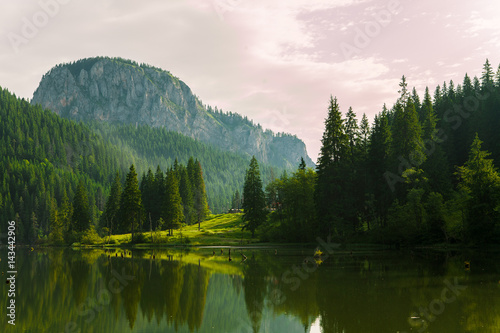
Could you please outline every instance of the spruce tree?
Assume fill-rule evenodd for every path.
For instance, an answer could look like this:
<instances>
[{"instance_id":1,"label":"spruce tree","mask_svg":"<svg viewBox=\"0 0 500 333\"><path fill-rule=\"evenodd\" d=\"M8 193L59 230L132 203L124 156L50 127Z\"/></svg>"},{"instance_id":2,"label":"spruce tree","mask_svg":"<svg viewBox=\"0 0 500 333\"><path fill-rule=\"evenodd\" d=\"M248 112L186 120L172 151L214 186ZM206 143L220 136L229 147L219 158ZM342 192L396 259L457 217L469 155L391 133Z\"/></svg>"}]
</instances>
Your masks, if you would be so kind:
<instances>
[{"instance_id":1,"label":"spruce tree","mask_svg":"<svg viewBox=\"0 0 500 333\"><path fill-rule=\"evenodd\" d=\"M153 228L155 231L158 227L158 222L160 218L163 218L163 222L165 218L163 215L163 206L165 194L165 179L164 174L159 165L158 164L155 176L155 187L154 189L155 195L153 199L154 204L153 205L152 220L153 224Z\"/></svg>"},{"instance_id":2,"label":"spruce tree","mask_svg":"<svg viewBox=\"0 0 500 333\"><path fill-rule=\"evenodd\" d=\"M179 193L179 186L175 171L171 169L167 172L166 182L165 180L166 187L164 206L163 205L164 212L166 228L170 230L170 236L174 228L178 228L181 224L184 219L182 203L181 197Z\"/></svg>"},{"instance_id":3,"label":"spruce tree","mask_svg":"<svg viewBox=\"0 0 500 333\"><path fill-rule=\"evenodd\" d=\"M391 149L392 145L392 135L390 129L388 118L388 112L384 104L383 111L375 117L370 139L368 157L368 170L370 170L370 186L375 202L375 210L383 227L386 221L387 213L392 201L391 181L397 182L397 178L403 178L393 174L392 177L388 177L390 163L389 162L392 155Z\"/></svg>"},{"instance_id":4,"label":"spruce tree","mask_svg":"<svg viewBox=\"0 0 500 333\"><path fill-rule=\"evenodd\" d=\"M72 230L79 233L85 231L90 227L90 223L91 219L90 212L88 197L84 182L81 179L78 184L73 202L72 228Z\"/></svg>"},{"instance_id":5,"label":"spruce tree","mask_svg":"<svg viewBox=\"0 0 500 333\"><path fill-rule=\"evenodd\" d=\"M356 117L356 115L350 106L346 115L345 124L345 134L347 135L349 148L349 154L352 164L355 159L355 148L358 144L359 134L359 129Z\"/></svg>"},{"instance_id":6,"label":"spruce tree","mask_svg":"<svg viewBox=\"0 0 500 333\"><path fill-rule=\"evenodd\" d=\"M194 222L195 218L194 213L194 202L192 190L192 186L188 175L187 168L182 165L178 173L180 175L179 184L179 192L181 196L183 207L183 211L184 217L186 224L190 225Z\"/></svg>"},{"instance_id":7,"label":"spruce tree","mask_svg":"<svg viewBox=\"0 0 500 333\"><path fill-rule=\"evenodd\" d=\"M134 242L134 237L135 227L141 222L143 205L142 204L141 194L139 187L137 176L134 165L132 164L126 177L125 183L120 202L120 212L121 220L123 221L124 231L132 230L131 231L132 236L130 241Z\"/></svg>"},{"instance_id":8,"label":"spruce tree","mask_svg":"<svg viewBox=\"0 0 500 333\"><path fill-rule=\"evenodd\" d=\"M460 181L459 187L469 195L467 206L468 211L467 218L466 233L467 239L475 243L486 242L490 240L496 225L499 219L498 206L500 202L500 177L492 159L486 158L491 154L481 150L481 142L476 132L475 138L471 146L469 158L465 165L458 168L457 174Z\"/></svg>"},{"instance_id":9,"label":"spruce tree","mask_svg":"<svg viewBox=\"0 0 500 333\"><path fill-rule=\"evenodd\" d=\"M370 129L370 125L367 117L365 113L363 113L359 128L360 144L361 152L363 156L367 154L368 150L369 140L371 132Z\"/></svg>"},{"instance_id":10,"label":"spruce tree","mask_svg":"<svg viewBox=\"0 0 500 333\"><path fill-rule=\"evenodd\" d=\"M436 127L437 123L437 117L434 110L428 87L426 89L422 109L423 122L422 127L422 137L426 155L426 161L423 163L422 168L430 179L429 184L432 191L443 194L447 194L451 190L450 173L448 169L448 162L442 146L442 141L437 135L437 131Z\"/></svg>"},{"instance_id":11,"label":"spruce tree","mask_svg":"<svg viewBox=\"0 0 500 333\"><path fill-rule=\"evenodd\" d=\"M245 178L243 194L244 199L242 205L244 212L243 219L246 223L241 230L248 229L252 234L252 239L255 235L255 230L264 222L267 213L265 209L266 205L262 182L261 180L259 166L256 158L253 156L250 162L249 168L247 170Z\"/></svg>"},{"instance_id":12,"label":"spruce tree","mask_svg":"<svg viewBox=\"0 0 500 333\"><path fill-rule=\"evenodd\" d=\"M152 223L154 216L154 211L155 207L154 206L155 202L154 201L156 194L156 185L155 176L150 168L147 173L143 178L140 188L144 209L145 217L144 224L146 229L152 229Z\"/></svg>"},{"instance_id":13,"label":"spruce tree","mask_svg":"<svg viewBox=\"0 0 500 333\"><path fill-rule=\"evenodd\" d=\"M342 217L345 185L344 180L345 171L347 166L345 163L349 149L349 138L346 134L344 121L337 102L337 98L331 96L328 109L328 115L325 121L325 129L323 135L321 148L317 166L317 183L315 195L315 199L320 226L320 232L324 234L343 233L344 229L344 222Z\"/></svg>"},{"instance_id":14,"label":"spruce tree","mask_svg":"<svg viewBox=\"0 0 500 333\"><path fill-rule=\"evenodd\" d=\"M194 209L196 219L198 223L198 229L201 229L200 223L206 219L210 213L208 206L206 191L203 176L201 165L198 160L196 160L192 169L193 174L192 178L194 182L192 185L193 189Z\"/></svg>"},{"instance_id":15,"label":"spruce tree","mask_svg":"<svg viewBox=\"0 0 500 333\"><path fill-rule=\"evenodd\" d=\"M57 245L62 245L64 242L62 221L60 220L60 216L57 209L57 203L54 197L51 200L51 205L49 221L50 228L49 239L52 244Z\"/></svg>"},{"instance_id":16,"label":"spruce tree","mask_svg":"<svg viewBox=\"0 0 500 333\"><path fill-rule=\"evenodd\" d=\"M122 192L121 178L118 171L115 176L114 180L111 186L110 194L106 203L104 212L101 217L101 228L105 227L108 228L109 232L112 233L115 231L116 226L120 225L118 220L119 218L120 200Z\"/></svg>"}]
</instances>

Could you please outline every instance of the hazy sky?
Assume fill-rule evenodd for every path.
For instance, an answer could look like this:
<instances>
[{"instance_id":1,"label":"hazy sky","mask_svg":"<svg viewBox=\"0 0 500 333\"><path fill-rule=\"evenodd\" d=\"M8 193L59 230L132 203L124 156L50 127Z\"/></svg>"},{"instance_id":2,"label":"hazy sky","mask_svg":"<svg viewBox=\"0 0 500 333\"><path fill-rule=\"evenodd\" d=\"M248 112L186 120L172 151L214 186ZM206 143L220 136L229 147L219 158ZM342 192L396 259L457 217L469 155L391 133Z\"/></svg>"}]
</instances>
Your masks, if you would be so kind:
<instances>
[{"instance_id":1,"label":"hazy sky","mask_svg":"<svg viewBox=\"0 0 500 333\"><path fill-rule=\"evenodd\" d=\"M207 104L245 115L272 130L289 132L303 139L313 160L317 158L330 94L337 96L343 113L351 106L360 118L364 112L371 118L381 110L383 103L390 105L395 101L401 76L407 76L410 87L416 87L421 96L426 85L433 91L436 85L451 80L460 84L465 73L480 76L483 64L488 57L496 72L500 59L500 1L490 0L398 0L106 0L0 0L0 85L22 97L31 98L43 74L56 64L99 55L122 57L164 68L181 79Z\"/></svg>"}]
</instances>

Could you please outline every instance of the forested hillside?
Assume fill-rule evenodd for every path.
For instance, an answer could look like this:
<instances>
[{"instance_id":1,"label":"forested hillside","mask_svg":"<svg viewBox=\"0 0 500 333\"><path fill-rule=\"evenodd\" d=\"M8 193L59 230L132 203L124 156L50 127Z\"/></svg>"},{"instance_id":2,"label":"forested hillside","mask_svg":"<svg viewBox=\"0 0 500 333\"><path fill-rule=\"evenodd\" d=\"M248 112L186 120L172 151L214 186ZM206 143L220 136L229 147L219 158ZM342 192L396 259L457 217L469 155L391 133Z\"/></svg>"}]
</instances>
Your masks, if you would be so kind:
<instances>
[{"instance_id":1,"label":"forested hillside","mask_svg":"<svg viewBox=\"0 0 500 333\"><path fill-rule=\"evenodd\" d=\"M149 167L154 171L159 164L164 171L169 166L173 165L175 158L179 163L186 164L191 156L199 160L203 168L204 177L207 188L209 205L212 211L218 213L227 211L230 207L233 194L243 188L244 175L249 159L240 154L222 151L210 145L187 137L175 132L169 131L163 128L155 128L145 125L112 125L100 122L92 122L88 124L91 129L106 141L135 158L140 174L145 173ZM272 175L281 173L282 168L272 167L264 164L262 168L265 181L269 181Z\"/></svg>"},{"instance_id":2,"label":"forested hillside","mask_svg":"<svg viewBox=\"0 0 500 333\"><path fill-rule=\"evenodd\" d=\"M47 237L50 232L51 211L65 212L60 219L68 222L78 185L83 183L86 193L91 224L97 226L117 172L122 183L129 170L130 165L134 164L140 181L149 168L156 172L158 165L164 173L173 166L176 158L179 164L187 165L190 157L197 159L200 163L205 181L209 207L212 212L217 213L229 209L234 192L242 187L247 161L242 155L221 151L208 145L161 128L152 129L146 126L114 126L104 123L87 125L64 119L49 110L44 110L38 105L34 106L1 88L0 93L0 172L1 176L0 191L0 217L5 221L16 219L19 230L17 235L20 242L34 242ZM264 166L264 173L269 181L273 172L272 168Z\"/></svg>"}]
</instances>

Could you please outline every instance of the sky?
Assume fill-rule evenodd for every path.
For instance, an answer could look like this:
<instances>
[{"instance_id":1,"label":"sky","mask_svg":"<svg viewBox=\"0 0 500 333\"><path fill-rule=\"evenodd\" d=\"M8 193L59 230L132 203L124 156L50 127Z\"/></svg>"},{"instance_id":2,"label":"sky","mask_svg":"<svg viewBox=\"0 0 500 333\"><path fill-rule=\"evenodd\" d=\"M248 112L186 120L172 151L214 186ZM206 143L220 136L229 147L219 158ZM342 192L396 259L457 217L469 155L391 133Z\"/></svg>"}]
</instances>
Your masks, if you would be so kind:
<instances>
[{"instance_id":1,"label":"sky","mask_svg":"<svg viewBox=\"0 0 500 333\"><path fill-rule=\"evenodd\" d=\"M351 105L359 120L365 112L371 122L385 102L390 108L397 98L401 77L405 74L410 88L415 87L422 98L426 85L433 92L437 85L451 80L460 84L465 74L480 76L487 57L496 71L500 62L500 2L491 0L261 0L17 0L0 0L0 85L20 97L31 98L43 74L57 64L95 56L121 57L163 68L183 80L205 104L245 115L272 131L293 133L305 142L310 156L315 161L319 153L329 98L336 95L343 114Z\"/></svg>"}]
</instances>

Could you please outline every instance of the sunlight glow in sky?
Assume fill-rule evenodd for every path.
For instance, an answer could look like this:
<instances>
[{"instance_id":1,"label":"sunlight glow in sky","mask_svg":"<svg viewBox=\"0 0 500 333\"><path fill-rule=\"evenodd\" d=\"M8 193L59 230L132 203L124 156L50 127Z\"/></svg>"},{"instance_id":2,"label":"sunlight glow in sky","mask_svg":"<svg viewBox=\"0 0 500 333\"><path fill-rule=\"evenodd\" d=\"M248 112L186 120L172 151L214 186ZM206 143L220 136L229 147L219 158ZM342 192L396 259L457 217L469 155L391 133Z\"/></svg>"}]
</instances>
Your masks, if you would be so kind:
<instances>
[{"instance_id":1,"label":"sunlight glow in sky","mask_svg":"<svg viewBox=\"0 0 500 333\"><path fill-rule=\"evenodd\" d=\"M436 85L452 79L458 85L466 73L480 76L483 64L488 57L496 72L500 59L500 3L489 0L468 1L462 0L418 1L398 0L150 0L142 2L130 0L24 0L16 1L0 0L0 85L22 97L31 98L43 74L56 64L98 55L123 57L169 70L192 88L205 104L246 115L266 128L295 134L305 141L312 160L317 158L330 94L337 96L343 113L351 106L360 118L365 112L371 120L386 102L390 107L397 97L398 83L402 75L407 76L410 87L416 87L422 97L426 85L433 91Z\"/></svg>"}]
</instances>

